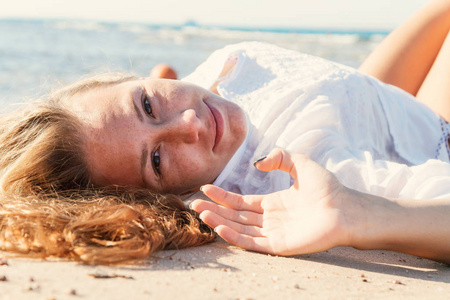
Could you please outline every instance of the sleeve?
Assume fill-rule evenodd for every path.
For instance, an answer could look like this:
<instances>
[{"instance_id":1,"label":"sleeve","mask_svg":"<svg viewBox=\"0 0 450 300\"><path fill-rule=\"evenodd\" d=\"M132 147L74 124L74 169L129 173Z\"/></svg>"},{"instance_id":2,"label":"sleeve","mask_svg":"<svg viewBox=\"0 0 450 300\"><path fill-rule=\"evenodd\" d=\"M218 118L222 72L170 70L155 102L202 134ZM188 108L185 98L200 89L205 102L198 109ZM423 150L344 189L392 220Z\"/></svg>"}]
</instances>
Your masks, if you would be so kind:
<instances>
[{"instance_id":1,"label":"sleeve","mask_svg":"<svg viewBox=\"0 0 450 300\"><path fill-rule=\"evenodd\" d=\"M405 164L379 159L374 159L373 154L367 151L356 150L350 151L346 148L332 147L323 158L322 164L339 178L342 183L348 187L367 193L385 197L409 199L450 199L450 164L446 162L434 159L431 159L422 164L414 166L409 166Z\"/></svg>"},{"instance_id":2,"label":"sleeve","mask_svg":"<svg viewBox=\"0 0 450 300\"><path fill-rule=\"evenodd\" d=\"M448 161L433 159L441 131L434 115L412 99L388 87L382 86L356 74L342 79L324 82L314 90L310 89L304 96L312 99L307 106L302 108L290 130L283 139L289 141L284 147L289 150L304 153L335 174L344 185L362 192L390 198L419 199L450 198L450 165Z\"/></svg>"}]
</instances>

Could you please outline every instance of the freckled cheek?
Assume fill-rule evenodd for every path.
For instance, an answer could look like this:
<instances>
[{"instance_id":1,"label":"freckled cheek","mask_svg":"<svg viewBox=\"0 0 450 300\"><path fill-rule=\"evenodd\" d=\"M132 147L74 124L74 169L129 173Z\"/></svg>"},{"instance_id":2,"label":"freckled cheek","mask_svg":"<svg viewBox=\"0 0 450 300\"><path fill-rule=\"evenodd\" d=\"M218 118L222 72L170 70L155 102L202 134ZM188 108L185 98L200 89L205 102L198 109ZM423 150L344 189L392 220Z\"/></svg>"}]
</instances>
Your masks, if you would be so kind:
<instances>
[{"instance_id":1,"label":"freckled cheek","mask_svg":"<svg viewBox=\"0 0 450 300\"><path fill-rule=\"evenodd\" d=\"M210 172L210 166L206 162L208 157L205 157L199 153L190 151L192 152L184 152L177 156L177 162L175 167L171 170L173 173L173 177L181 183L186 184L192 183L199 184L197 183L203 184L203 178L208 177L208 173Z\"/></svg>"},{"instance_id":2,"label":"freckled cheek","mask_svg":"<svg viewBox=\"0 0 450 300\"><path fill-rule=\"evenodd\" d=\"M191 175L204 172L205 171L205 167L204 162L200 155L193 153L188 153L190 154L186 154L179 158L178 163L178 168L181 175L187 175L191 174Z\"/></svg>"},{"instance_id":3,"label":"freckled cheek","mask_svg":"<svg viewBox=\"0 0 450 300\"><path fill-rule=\"evenodd\" d=\"M181 165L175 170L171 170L169 175L167 179L167 186L171 188L172 192L178 193L182 193L193 188L197 188L201 185L207 183L204 177L205 175L205 169L197 165L192 162L184 161L190 165L188 166Z\"/></svg>"}]
</instances>

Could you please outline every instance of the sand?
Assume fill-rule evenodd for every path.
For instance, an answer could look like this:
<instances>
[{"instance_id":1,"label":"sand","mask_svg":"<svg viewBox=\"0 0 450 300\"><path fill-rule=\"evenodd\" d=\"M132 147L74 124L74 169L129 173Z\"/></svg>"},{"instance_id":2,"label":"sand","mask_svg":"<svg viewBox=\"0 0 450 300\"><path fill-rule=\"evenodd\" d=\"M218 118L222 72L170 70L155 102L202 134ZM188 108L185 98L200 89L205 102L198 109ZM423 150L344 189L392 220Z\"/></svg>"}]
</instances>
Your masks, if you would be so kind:
<instances>
[{"instance_id":1,"label":"sand","mask_svg":"<svg viewBox=\"0 0 450 300\"><path fill-rule=\"evenodd\" d=\"M425 259L388 251L361 251L350 248L342 247L320 253L290 257L280 257L246 251L229 245L219 238L218 241L199 247L175 251L161 251L141 265L113 267L101 266L88 266L73 262L49 261L34 259L8 258L0 264L0 299L212 299L414 299L448 299L450 294L450 266Z\"/></svg>"}]
</instances>

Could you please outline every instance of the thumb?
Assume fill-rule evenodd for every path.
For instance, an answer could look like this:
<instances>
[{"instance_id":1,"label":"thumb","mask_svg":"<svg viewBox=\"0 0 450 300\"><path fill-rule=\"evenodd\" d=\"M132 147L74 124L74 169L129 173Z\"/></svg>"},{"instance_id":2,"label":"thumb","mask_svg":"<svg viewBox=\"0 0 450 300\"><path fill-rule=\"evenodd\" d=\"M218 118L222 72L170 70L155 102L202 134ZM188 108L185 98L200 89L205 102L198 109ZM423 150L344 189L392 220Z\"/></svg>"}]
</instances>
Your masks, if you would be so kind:
<instances>
[{"instance_id":1,"label":"thumb","mask_svg":"<svg viewBox=\"0 0 450 300\"><path fill-rule=\"evenodd\" d=\"M294 168L294 164L288 151L277 148L275 148L266 156L256 161L254 164L257 169L267 172L275 170L280 170L291 173Z\"/></svg>"},{"instance_id":2,"label":"thumb","mask_svg":"<svg viewBox=\"0 0 450 300\"><path fill-rule=\"evenodd\" d=\"M289 173L294 180L298 178L297 169L300 170L301 166L308 162L310 159L304 155L298 154L292 154L284 149L275 148L264 158L257 160L254 164L257 169L267 172L275 170L281 170Z\"/></svg>"}]
</instances>

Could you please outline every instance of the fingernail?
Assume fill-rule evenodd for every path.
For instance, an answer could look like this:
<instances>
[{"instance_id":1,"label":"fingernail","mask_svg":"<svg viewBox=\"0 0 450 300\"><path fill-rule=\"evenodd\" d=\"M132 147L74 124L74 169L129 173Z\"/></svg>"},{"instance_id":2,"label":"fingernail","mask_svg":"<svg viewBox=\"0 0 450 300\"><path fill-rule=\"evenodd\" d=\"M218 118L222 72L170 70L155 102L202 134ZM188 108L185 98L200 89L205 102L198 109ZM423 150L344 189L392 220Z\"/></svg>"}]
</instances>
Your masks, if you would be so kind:
<instances>
[{"instance_id":1,"label":"fingernail","mask_svg":"<svg viewBox=\"0 0 450 300\"><path fill-rule=\"evenodd\" d=\"M203 193L204 187L205 186L201 186L200 188L200 192L201 190Z\"/></svg>"},{"instance_id":2,"label":"fingernail","mask_svg":"<svg viewBox=\"0 0 450 300\"><path fill-rule=\"evenodd\" d=\"M191 202L189 205L189 209L193 210L193 206Z\"/></svg>"},{"instance_id":3,"label":"fingernail","mask_svg":"<svg viewBox=\"0 0 450 300\"><path fill-rule=\"evenodd\" d=\"M260 158L253 163L254 166L259 162L265 159L267 156L264 156Z\"/></svg>"},{"instance_id":4,"label":"fingernail","mask_svg":"<svg viewBox=\"0 0 450 300\"><path fill-rule=\"evenodd\" d=\"M218 233L217 228L216 226L214 229L214 232Z\"/></svg>"}]
</instances>

